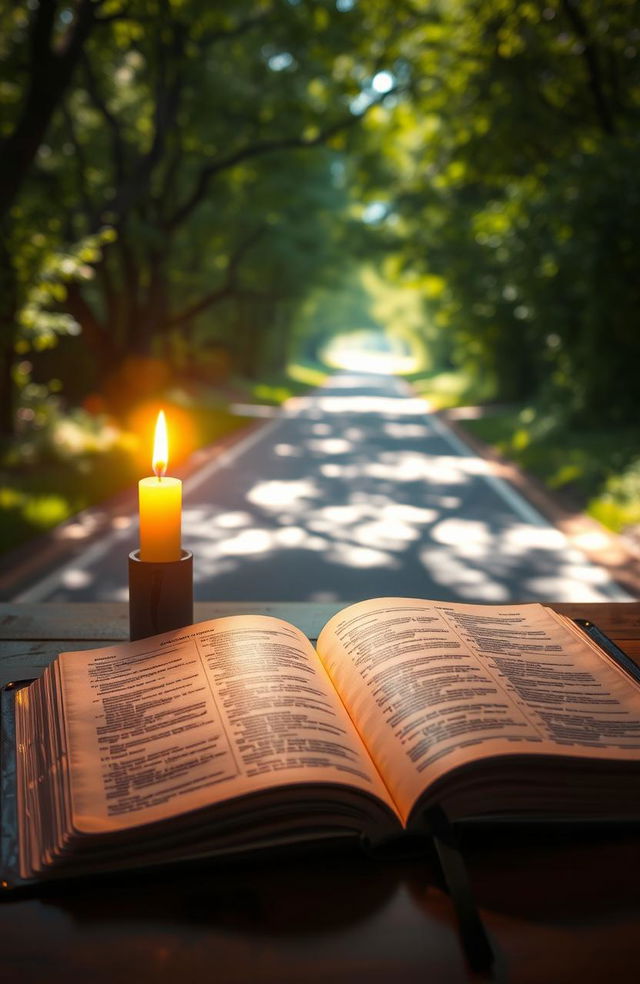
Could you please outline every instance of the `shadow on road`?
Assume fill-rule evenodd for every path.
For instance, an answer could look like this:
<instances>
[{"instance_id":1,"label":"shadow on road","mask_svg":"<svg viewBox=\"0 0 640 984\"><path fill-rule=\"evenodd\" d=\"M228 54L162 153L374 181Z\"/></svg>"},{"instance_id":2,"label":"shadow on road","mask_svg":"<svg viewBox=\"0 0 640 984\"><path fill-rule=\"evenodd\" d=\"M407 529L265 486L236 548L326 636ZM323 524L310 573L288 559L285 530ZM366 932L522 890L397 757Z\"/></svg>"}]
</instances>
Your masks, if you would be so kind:
<instances>
[{"instance_id":1,"label":"shadow on road","mask_svg":"<svg viewBox=\"0 0 640 984\"><path fill-rule=\"evenodd\" d=\"M334 376L326 386L288 404L283 414L185 482L183 544L194 552L197 600L297 600L338 601L388 595L499 603L514 600L596 601L627 597L602 569L590 563L512 489L493 475L489 464L469 450L401 381L389 376L345 373ZM127 600L126 552L137 547L136 523L131 523L83 557L82 553L30 600Z\"/></svg>"}]
</instances>

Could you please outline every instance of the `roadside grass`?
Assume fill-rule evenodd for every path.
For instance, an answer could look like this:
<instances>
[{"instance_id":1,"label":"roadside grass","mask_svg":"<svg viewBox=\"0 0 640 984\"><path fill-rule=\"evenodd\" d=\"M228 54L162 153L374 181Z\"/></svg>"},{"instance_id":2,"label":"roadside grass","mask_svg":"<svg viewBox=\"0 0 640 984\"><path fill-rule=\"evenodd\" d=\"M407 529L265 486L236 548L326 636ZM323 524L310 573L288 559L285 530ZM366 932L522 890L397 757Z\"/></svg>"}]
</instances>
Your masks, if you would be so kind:
<instances>
[{"instance_id":1,"label":"roadside grass","mask_svg":"<svg viewBox=\"0 0 640 984\"><path fill-rule=\"evenodd\" d=\"M257 402L273 405L280 405L292 397L301 395L310 389L321 385L326 379L329 373L326 367L319 364L299 363L291 363L285 372L274 375L254 384L249 389L250 396Z\"/></svg>"},{"instance_id":2,"label":"roadside grass","mask_svg":"<svg viewBox=\"0 0 640 984\"><path fill-rule=\"evenodd\" d=\"M75 411L52 422L45 434L39 434L37 442L21 441L4 450L0 457L0 551L6 551L59 524L81 511L133 486L140 477L151 472L150 452L151 439L143 443L134 431L116 426L103 417L91 418L81 411ZM195 406L187 410L169 399L161 402L171 420L178 414L188 417L190 424L188 437L172 457L172 464L177 465L198 447L211 443L246 425L249 418L234 416L223 408ZM95 446L95 437L101 430L109 433L110 440L101 447Z\"/></svg>"},{"instance_id":3,"label":"roadside grass","mask_svg":"<svg viewBox=\"0 0 640 984\"><path fill-rule=\"evenodd\" d=\"M285 372L259 381L232 380L231 393L195 386L174 389L163 401L155 400L138 409L123 426L77 409L64 414L55 409L44 427L25 434L11 446L0 447L0 553L54 527L80 511L133 486L139 477L150 472L151 429L158 409L164 407L170 420L171 460L175 466L197 448L210 444L247 424L250 418L231 414L228 404L236 400L277 405L322 383L329 375L323 365L294 363ZM547 409L524 406L509 408L487 405L480 416L460 421L461 425L493 447L617 533L640 524L640 436L636 428L583 431L567 428ZM417 393L429 399L436 410L485 403L493 397L489 387L460 371L404 374Z\"/></svg>"},{"instance_id":4,"label":"roadside grass","mask_svg":"<svg viewBox=\"0 0 640 984\"><path fill-rule=\"evenodd\" d=\"M640 524L640 435L637 428L627 427L592 430L581 430L565 425L548 410L527 406L516 408L485 407L483 415L473 419L459 420L462 426L527 471L541 479L550 490L564 494L568 501L584 511L613 531L618 533Z\"/></svg>"},{"instance_id":5,"label":"roadside grass","mask_svg":"<svg viewBox=\"0 0 640 984\"><path fill-rule=\"evenodd\" d=\"M4 552L59 524L88 506L99 502L133 484L136 474L133 457L125 453L111 450L96 454L81 454L72 460L33 461L16 468L0 467L0 547Z\"/></svg>"},{"instance_id":6,"label":"roadside grass","mask_svg":"<svg viewBox=\"0 0 640 984\"><path fill-rule=\"evenodd\" d=\"M493 395L493 390L488 382L476 379L462 370L425 372L402 374L404 378L410 383L417 394L428 399L434 410L448 409L454 407L483 403L491 399Z\"/></svg>"},{"instance_id":7,"label":"roadside grass","mask_svg":"<svg viewBox=\"0 0 640 984\"><path fill-rule=\"evenodd\" d=\"M169 425L171 468L187 458L194 450L214 442L247 425L252 418L231 413L229 407L234 395L246 402L278 404L321 383L327 375L321 367L296 363L286 372L256 383L234 379L227 392L199 385L178 386L161 399L152 400L136 408L125 421L118 423L104 415L95 416L81 409L63 411L55 402L48 408L40 426L26 429L16 441L0 447L0 553L9 550L54 527L77 513L135 485L138 479L151 471L152 432L158 408L165 408Z\"/></svg>"}]
</instances>

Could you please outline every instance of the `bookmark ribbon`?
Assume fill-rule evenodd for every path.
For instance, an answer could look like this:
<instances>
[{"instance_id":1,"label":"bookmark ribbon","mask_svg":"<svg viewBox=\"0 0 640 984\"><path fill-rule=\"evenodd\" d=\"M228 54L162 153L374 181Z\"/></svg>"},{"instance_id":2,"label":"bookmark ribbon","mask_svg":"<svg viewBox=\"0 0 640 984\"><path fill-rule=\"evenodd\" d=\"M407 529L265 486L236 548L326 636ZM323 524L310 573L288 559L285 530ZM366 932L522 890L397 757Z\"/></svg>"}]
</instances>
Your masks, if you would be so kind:
<instances>
[{"instance_id":1,"label":"bookmark ribbon","mask_svg":"<svg viewBox=\"0 0 640 984\"><path fill-rule=\"evenodd\" d=\"M456 838L455 832L444 811L439 807L433 807L426 812L425 816L438 858L446 887L457 917L461 942L468 962L473 971L482 975L485 980L498 982L495 953L475 902L466 866Z\"/></svg>"}]
</instances>

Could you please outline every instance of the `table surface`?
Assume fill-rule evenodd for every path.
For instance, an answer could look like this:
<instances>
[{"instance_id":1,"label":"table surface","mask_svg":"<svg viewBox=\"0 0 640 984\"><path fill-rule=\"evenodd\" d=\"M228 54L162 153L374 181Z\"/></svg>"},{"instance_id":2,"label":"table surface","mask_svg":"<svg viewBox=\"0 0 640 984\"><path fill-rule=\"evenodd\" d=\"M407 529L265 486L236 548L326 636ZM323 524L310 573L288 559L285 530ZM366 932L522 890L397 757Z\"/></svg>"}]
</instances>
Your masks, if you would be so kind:
<instances>
[{"instance_id":1,"label":"table surface","mask_svg":"<svg viewBox=\"0 0 640 984\"><path fill-rule=\"evenodd\" d=\"M443 984L476 980L463 959L451 906L431 857L381 861L352 854L325 854L222 866L207 863L191 869L159 869L151 873L82 880L64 887L51 885L37 897L19 897L0 904L0 979L4 982L111 982L118 981L191 982L214 978L218 984L249 982L368 982L432 982ZM464 831L462 843L477 903L496 948L506 980L520 984L632 981L640 963L640 837L630 828L582 828L575 826ZM60 650L91 648L128 637L126 604L30 604L0 604L0 683L35 676ZM202 603L196 606L197 620L241 612L273 614L292 622L314 640L325 621L345 603ZM640 603L554 604L556 610L593 621L640 663Z\"/></svg>"}]
</instances>

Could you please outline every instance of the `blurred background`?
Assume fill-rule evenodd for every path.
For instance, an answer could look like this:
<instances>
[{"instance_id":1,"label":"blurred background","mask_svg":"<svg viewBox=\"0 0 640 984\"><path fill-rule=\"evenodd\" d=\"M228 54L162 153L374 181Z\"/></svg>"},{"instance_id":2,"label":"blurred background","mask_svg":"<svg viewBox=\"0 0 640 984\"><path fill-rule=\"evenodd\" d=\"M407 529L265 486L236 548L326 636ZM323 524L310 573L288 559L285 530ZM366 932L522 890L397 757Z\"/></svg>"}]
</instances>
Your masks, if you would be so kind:
<instances>
[{"instance_id":1,"label":"blurred background","mask_svg":"<svg viewBox=\"0 0 640 984\"><path fill-rule=\"evenodd\" d=\"M168 410L173 464L322 381L333 371L396 372L436 409L460 407L460 424L633 544L640 526L640 454L637 379L640 363L640 9L632 0L217 0L15 0L0 6L0 546L7 552L148 475L151 433L159 405Z\"/></svg>"}]
</instances>

